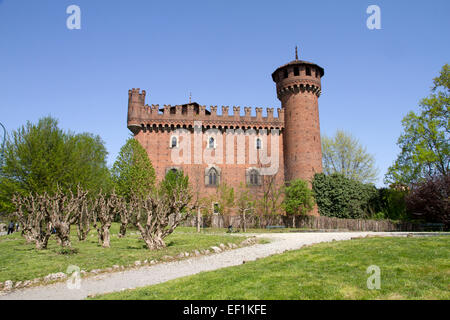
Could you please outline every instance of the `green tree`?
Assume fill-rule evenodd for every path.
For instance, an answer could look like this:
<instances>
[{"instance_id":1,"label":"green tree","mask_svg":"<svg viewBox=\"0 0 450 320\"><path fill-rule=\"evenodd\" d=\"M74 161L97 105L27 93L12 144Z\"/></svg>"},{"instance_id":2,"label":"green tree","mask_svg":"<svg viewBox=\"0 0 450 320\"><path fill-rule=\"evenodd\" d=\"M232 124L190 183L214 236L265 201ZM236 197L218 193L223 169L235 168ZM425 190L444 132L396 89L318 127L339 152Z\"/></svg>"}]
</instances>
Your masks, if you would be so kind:
<instances>
[{"instance_id":1,"label":"green tree","mask_svg":"<svg viewBox=\"0 0 450 320\"><path fill-rule=\"evenodd\" d=\"M217 203L219 204L218 209L219 213L226 216L229 216L231 212L235 205L235 195L234 188L230 186L229 186L225 183L221 183L217 189Z\"/></svg>"},{"instance_id":2,"label":"green tree","mask_svg":"<svg viewBox=\"0 0 450 320\"><path fill-rule=\"evenodd\" d=\"M420 101L420 114L410 111L402 121L403 132L399 138L397 143L401 150L397 159L389 169L385 177L385 183L389 183L409 185L426 180L427 178L441 175L445 176L449 174L449 162L450 158L449 147L450 136L449 125L449 114L450 86L449 65L445 64L442 69L439 77L434 78L431 96Z\"/></svg>"},{"instance_id":3,"label":"green tree","mask_svg":"<svg viewBox=\"0 0 450 320\"><path fill-rule=\"evenodd\" d=\"M338 130L334 137L330 138L326 136L322 136L323 167L323 172L328 175L335 173L339 173L350 179L354 179L363 183L372 183L376 181L378 173L378 170L375 166L375 160L373 156L367 152L366 148L362 146L356 138L349 134L341 130Z\"/></svg>"},{"instance_id":4,"label":"green tree","mask_svg":"<svg viewBox=\"0 0 450 320\"><path fill-rule=\"evenodd\" d=\"M394 220L406 220L410 219L408 214L406 208L405 196L407 195L407 191L399 189L385 188L381 188L377 190L378 195L373 199L371 205L374 211L380 218Z\"/></svg>"},{"instance_id":5,"label":"green tree","mask_svg":"<svg viewBox=\"0 0 450 320\"><path fill-rule=\"evenodd\" d=\"M285 191L284 208L288 214L295 215L305 215L313 209L314 203L314 199L312 190L308 187L308 182L300 179L297 179L290 182L288 186L285 187Z\"/></svg>"},{"instance_id":6,"label":"green tree","mask_svg":"<svg viewBox=\"0 0 450 320\"><path fill-rule=\"evenodd\" d=\"M308 182L300 179L297 179L290 182L289 185L285 187L285 198L283 204L284 209L288 215L292 216L292 227L296 228L295 227L295 215L305 215L309 213L313 208L314 204L314 199L312 190L308 187Z\"/></svg>"},{"instance_id":7,"label":"green tree","mask_svg":"<svg viewBox=\"0 0 450 320\"><path fill-rule=\"evenodd\" d=\"M182 172L184 171L178 170L169 170L166 175L164 179L160 184L160 192L167 194L169 197L173 197L173 193L177 190L181 190L185 192L189 191L189 177Z\"/></svg>"},{"instance_id":8,"label":"green tree","mask_svg":"<svg viewBox=\"0 0 450 320\"><path fill-rule=\"evenodd\" d=\"M10 200L15 192L25 195L34 192L39 194L45 192L54 193L60 187L62 191L69 191L76 192L78 185L88 191L103 189L109 187L109 171L106 165L107 152L101 137L86 133L76 134L59 129L57 120L50 117L44 117L35 124L28 122L10 135L6 143L3 165L0 178L0 210L7 211L14 210Z\"/></svg>"},{"instance_id":9,"label":"green tree","mask_svg":"<svg viewBox=\"0 0 450 320\"><path fill-rule=\"evenodd\" d=\"M137 140L133 138L129 138L125 144L121 149L117 158L111 170L112 178L116 192L121 196L125 197L128 202L132 194L140 196L146 196L151 191L154 186L155 180L155 172L151 162L146 151Z\"/></svg>"}]
</instances>

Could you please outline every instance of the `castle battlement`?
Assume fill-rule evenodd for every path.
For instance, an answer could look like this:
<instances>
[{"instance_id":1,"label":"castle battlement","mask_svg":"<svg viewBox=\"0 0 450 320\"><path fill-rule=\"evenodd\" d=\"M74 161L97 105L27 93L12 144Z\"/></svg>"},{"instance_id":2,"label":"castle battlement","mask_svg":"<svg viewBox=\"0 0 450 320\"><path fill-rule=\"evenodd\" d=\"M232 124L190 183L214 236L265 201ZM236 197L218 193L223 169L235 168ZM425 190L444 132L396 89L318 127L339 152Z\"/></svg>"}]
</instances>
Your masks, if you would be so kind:
<instances>
[{"instance_id":1,"label":"castle battlement","mask_svg":"<svg viewBox=\"0 0 450 320\"><path fill-rule=\"evenodd\" d=\"M190 103L182 105L165 105L161 106L156 104L149 105L145 104L146 91L133 88L129 93L128 116L128 127L135 133L142 128L157 126L193 127L195 121L201 121L205 127L232 128L280 129L284 129L284 110L279 108L275 114L275 108L267 108L267 116L262 116L263 108L259 107L255 108L255 116L250 115L252 108L248 107L244 107L244 115L240 115L241 107L237 106L233 106L230 113L230 106L221 106L221 114L218 113L219 106L211 106L208 108L204 105L200 105L196 103Z\"/></svg>"}]
</instances>

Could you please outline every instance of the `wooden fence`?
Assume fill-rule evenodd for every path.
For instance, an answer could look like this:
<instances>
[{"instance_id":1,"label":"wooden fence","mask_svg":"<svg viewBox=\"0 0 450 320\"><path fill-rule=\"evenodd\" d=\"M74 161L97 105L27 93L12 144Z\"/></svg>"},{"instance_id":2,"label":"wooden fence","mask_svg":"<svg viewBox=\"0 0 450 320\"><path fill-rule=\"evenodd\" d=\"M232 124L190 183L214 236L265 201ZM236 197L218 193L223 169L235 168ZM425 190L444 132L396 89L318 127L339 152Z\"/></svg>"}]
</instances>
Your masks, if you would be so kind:
<instances>
[{"instance_id":1,"label":"wooden fence","mask_svg":"<svg viewBox=\"0 0 450 320\"><path fill-rule=\"evenodd\" d=\"M295 216L295 218L278 215L272 215L270 216L255 216L247 217L245 221L247 228L265 228L268 226L279 226L311 229L316 230L332 230L365 231L422 231L421 225L407 222L397 223L387 220L344 219L331 217L319 216ZM243 229L243 220L241 216L234 216L212 215L211 216L201 217L200 224L202 227L225 228L231 225L235 229ZM197 217L192 217L186 221L183 225L193 227L197 225Z\"/></svg>"}]
</instances>

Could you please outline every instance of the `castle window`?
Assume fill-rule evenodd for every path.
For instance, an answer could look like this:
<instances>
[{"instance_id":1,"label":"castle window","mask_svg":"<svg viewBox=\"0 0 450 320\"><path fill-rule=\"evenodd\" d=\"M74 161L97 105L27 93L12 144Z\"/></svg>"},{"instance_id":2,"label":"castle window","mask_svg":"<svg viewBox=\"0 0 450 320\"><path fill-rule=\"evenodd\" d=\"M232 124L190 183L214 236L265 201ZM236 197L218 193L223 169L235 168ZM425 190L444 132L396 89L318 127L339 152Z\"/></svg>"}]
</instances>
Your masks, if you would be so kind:
<instances>
[{"instance_id":1,"label":"castle window","mask_svg":"<svg viewBox=\"0 0 450 320\"><path fill-rule=\"evenodd\" d=\"M288 78L288 73L287 69L285 70L284 71L284 75L283 73L284 77L284 78Z\"/></svg>"},{"instance_id":2,"label":"castle window","mask_svg":"<svg viewBox=\"0 0 450 320\"><path fill-rule=\"evenodd\" d=\"M208 148L211 149L215 149L216 147L215 139L212 137L211 136L208 140Z\"/></svg>"},{"instance_id":3,"label":"castle window","mask_svg":"<svg viewBox=\"0 0 450 320\"><path fill-rule=\"evenodd\" d=\"M294 67L294 76L299 76L299 68L298 67Z\"/></svg>"},{"instance_id":4,"label":"castle window","mask_svg":"<svg viewBox=\"0 0 450 320\"><path fill-rule=\"evenodd\" d=\"M218 171L214 168L211 168L208 172L207 179L208 185L213 186L217 186L219 183L219 175Z\"/></svg>"},{"instance_id":5,"label":"castle window","mask_svg":"<svg viewBox=\"0 0 450 320\"><path fill-rule=\"evenodd\" d=\"M311 71L310 67L307 66L306 69L306 76L311 76Z\"/></svg>"},{"instance_id":6,"label":"castle window","mask_svg":"<svg viewBox=\"0 0 450 320\"><path fill-rule=\"evenodd\" d=\"M170 147L173 148L177 148L178 146L178 137L176 136L172 136L170 142Z\"/></svg>"},{"instance_id":7,"label":"castle window","mask_svg":"<svg viewBox=\"0 0 450 320\"><path fill-rule=\"evenodd\" d=\"M258 171L254 169L250 171L249 180L249 184L255 186L260 185L260 175Z\"/></svg>"},{"instance_id":8,"label":"castle window","mask_svg":"<svg viewBox=\"0 0 450 320\"><path fill-rule=\"evenodd\" d=\"M249 186L260 186L261 184L261 176L260 171L256 168L248 168L246 171L246 184Z\"/></svg>"}]
</instances>

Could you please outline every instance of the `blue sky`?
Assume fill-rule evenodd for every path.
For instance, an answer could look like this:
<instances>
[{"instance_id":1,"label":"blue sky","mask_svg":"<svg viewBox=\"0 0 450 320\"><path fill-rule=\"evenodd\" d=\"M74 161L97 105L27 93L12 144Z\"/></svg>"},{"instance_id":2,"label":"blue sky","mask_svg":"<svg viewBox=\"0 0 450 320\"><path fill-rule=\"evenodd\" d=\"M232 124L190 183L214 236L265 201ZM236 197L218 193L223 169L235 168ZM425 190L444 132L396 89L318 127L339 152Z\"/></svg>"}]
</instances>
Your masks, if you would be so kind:
<instances>
[{"instance_id":1,"label":"blue sky","mask_svg":"<svg viewBox=\"0 0 450 320\"><path fill-rule=\"evenodd\" d=\"M109 152L108 164L112 164L121 146L129 135L126 123L128 89L135 87L147 90L147 104L186 104L192 91L193 100L203 105L267 107L279 107L271 74L277 67L294 59L294 46L299 45L300 59L316 62L325 69L319 106L322 134L333 135L337 129L343 129L353 134L375 156L380 172L379 186L387 169L395 159L399 151L396 142L401 132L401 120L409 110L418 110L418 101L429 94L432 80L449 60L450 2L446 0L414 1L351 1L234 1L230 0L186 1L27 0L0 0L0 120L9 130L16 129L27 121L37 121L41 116L51 115L59 119L61 127L78 132L90 132L101 135ZM66 26L66 8L73 3L81 8L81 30L68 30ZM366 8L373 3L381 8L381 30L369 30L366 26Z\"/></svg>"}]
</instances>

